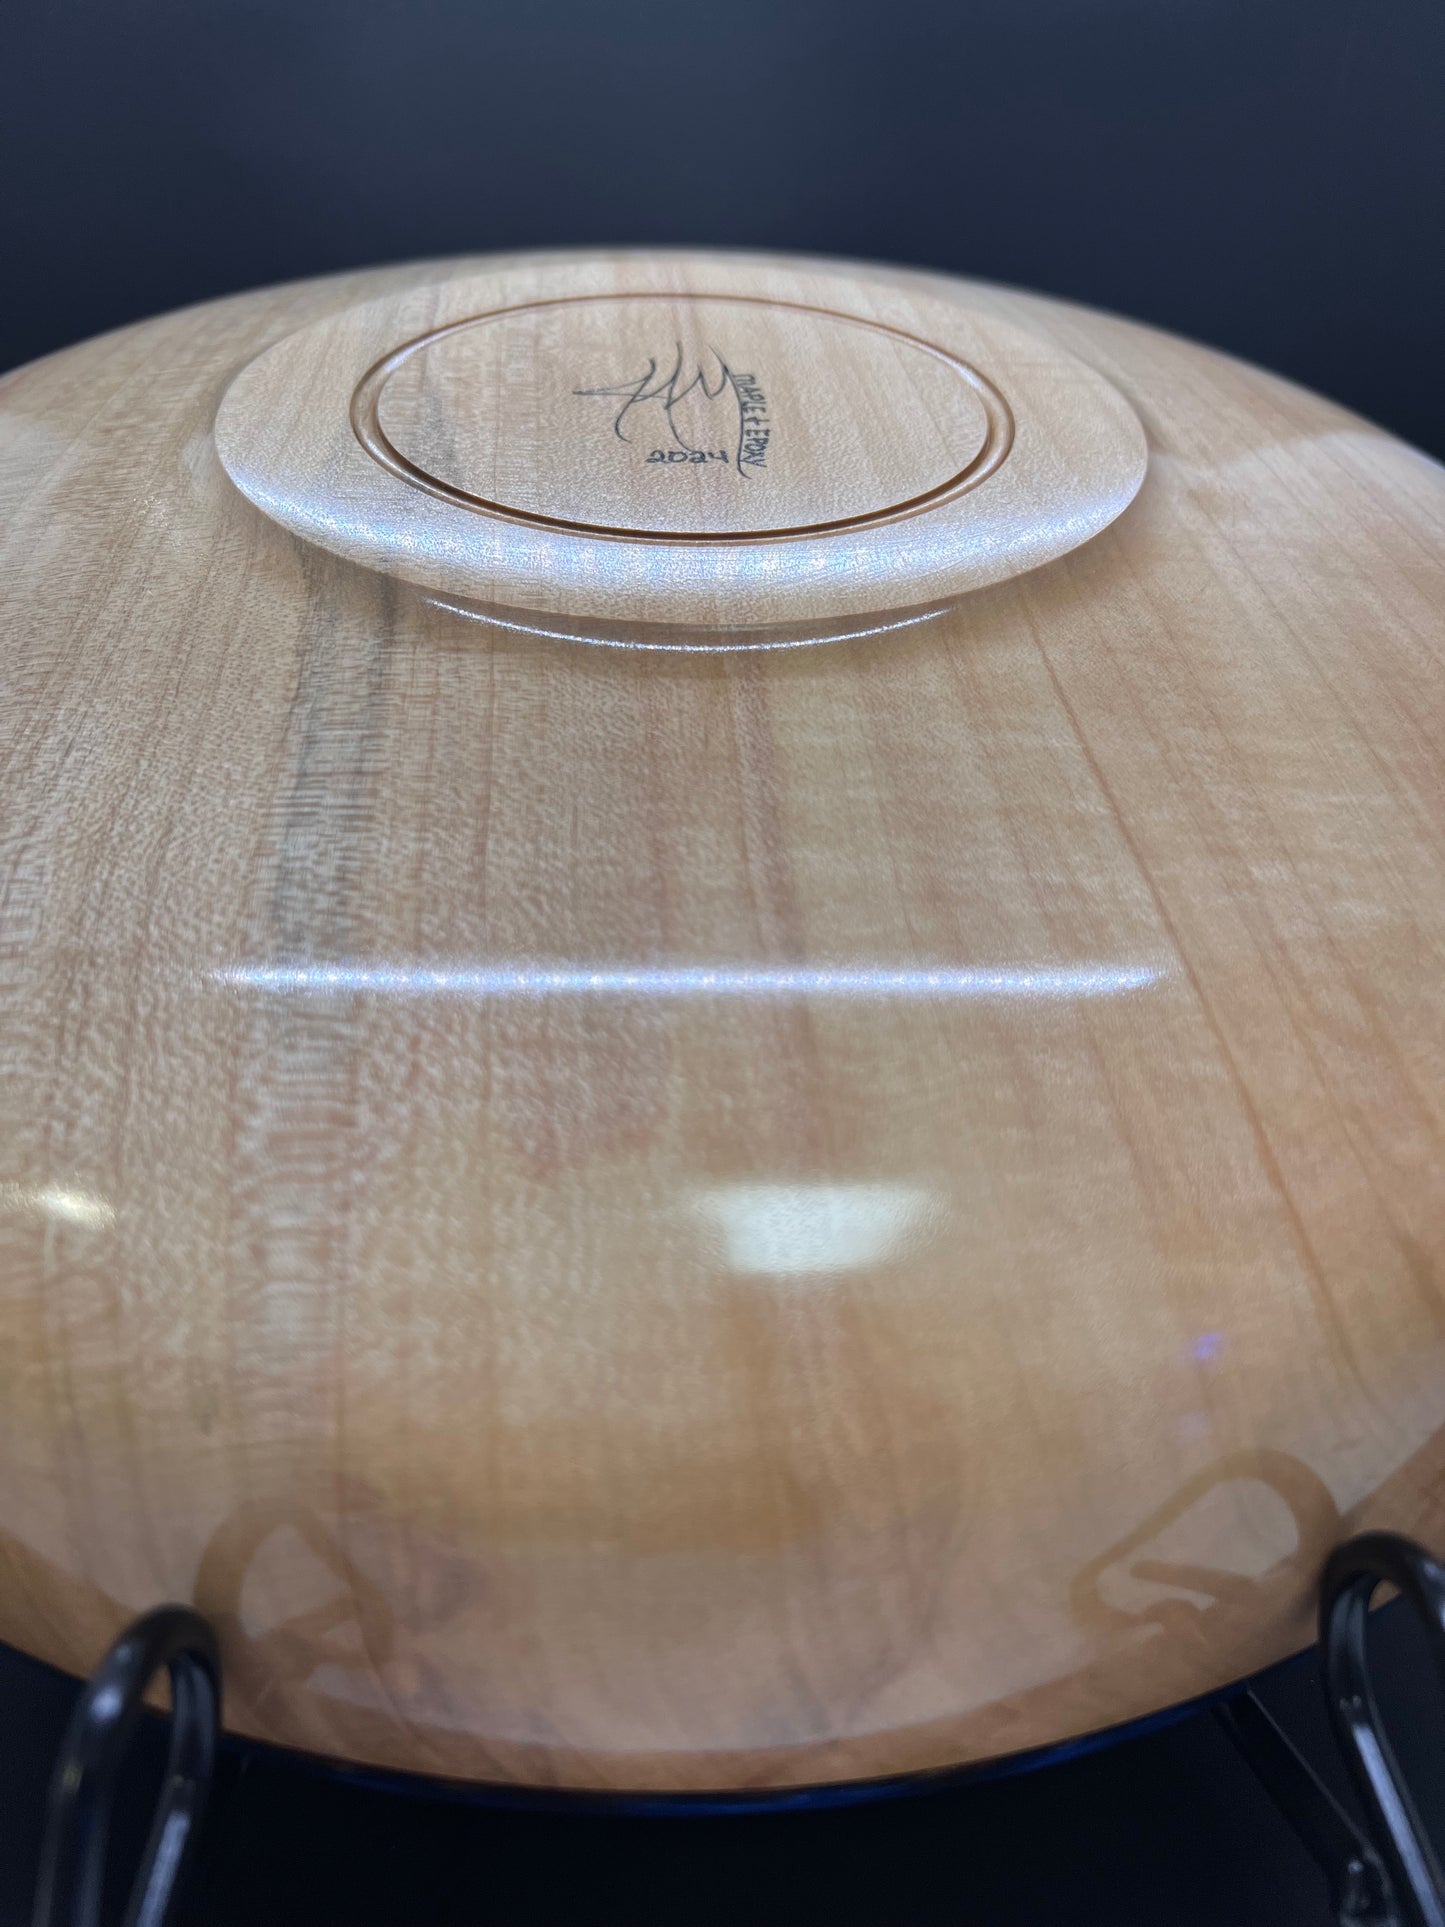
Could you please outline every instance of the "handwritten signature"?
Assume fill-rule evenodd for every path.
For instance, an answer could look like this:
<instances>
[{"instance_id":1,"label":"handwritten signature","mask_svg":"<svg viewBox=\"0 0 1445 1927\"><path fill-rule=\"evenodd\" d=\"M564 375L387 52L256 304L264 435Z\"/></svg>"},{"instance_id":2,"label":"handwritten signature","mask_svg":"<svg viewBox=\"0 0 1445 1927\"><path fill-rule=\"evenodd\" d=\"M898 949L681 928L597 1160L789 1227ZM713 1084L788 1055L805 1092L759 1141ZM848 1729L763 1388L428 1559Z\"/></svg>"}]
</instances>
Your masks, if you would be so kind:
<instances>
[{"instance_id":1,"label":"handwritten signature","mask_svg":"<svg viewBox=\"0 0 1445 1927\"><path fill-rule=\"evenodd\" d=\"M710 404L730 390L738 412L732 466L742 479L751 479L750 471L763 468L771 432L765 396L755 376L735 372L715 349L708 350L717 366L714 380L699 361L684 380L684 351L679 341L672 367L663 375L660 362L653 356L641 376L612 384L574 389L577 396L610 398L620 401L613 423L614 436L625 444L633 440L626 427L633 412L652 402L658 404L677 455L690 461L728 460L727 451L702 450L685 437L675 415L681 404L695 393ZM648 461L669 459L664 451L654 449Z\"/></svg>"}]
</instances>

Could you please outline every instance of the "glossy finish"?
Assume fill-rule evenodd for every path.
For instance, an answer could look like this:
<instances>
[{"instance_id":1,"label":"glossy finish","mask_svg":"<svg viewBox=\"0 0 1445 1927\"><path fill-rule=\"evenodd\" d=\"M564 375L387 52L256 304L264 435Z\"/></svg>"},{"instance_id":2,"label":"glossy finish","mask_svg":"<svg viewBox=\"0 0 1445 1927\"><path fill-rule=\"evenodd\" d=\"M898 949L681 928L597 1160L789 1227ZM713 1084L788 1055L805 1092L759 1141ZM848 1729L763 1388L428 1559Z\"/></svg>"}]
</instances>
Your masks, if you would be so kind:
<instances>
[{"instance_id":1,"label":"glossy finish","mask_svg":"<svg viewBox=\"0 0 1445 1927\"><path fill-rule=\"evenodd\" d=\"M890 620L1037 566L1086 542L1131 502L1145 473L1144 430L1118 389L1056 343L956 300L777 259L626 255L609 260L508 262L406 287L299 329L243 370L225 396L215 430L222 463L244 493L289 529L350 560L528 624L668 642L675 627L724 629L730 642L827 634Z\"/></svg>"},{"instance_id":2,"label":"glossy finish","mask_svg":"<svg viewBox=\"0 0 1445 1927\"><path fill-rule=\"evenodd\" d=\"M382 1766L538 1785L737 1789L894 1774L1045 1745L1201 1694L1304 1643L1323 1554L1354 1525L1393 1527L1445 1548L1445 1132L1442 471L1365 424L1268 376L1126 323L995 289L859 270L869 284L988 311L1098 368L1148 428L1149 473L1132 507L1077 552L910 628L808 648L657 653L544 640L473 619L286 533L239 496L216 460L211 423L236 370L295 328L449 272L435 264L252 295L129 330L21 371L0 387L6 745L0 1059L0 1637L79 1671L157 1598L192 1597L222 1628L230 1722L248 1732Z\"/></svg>"}]
</instances>

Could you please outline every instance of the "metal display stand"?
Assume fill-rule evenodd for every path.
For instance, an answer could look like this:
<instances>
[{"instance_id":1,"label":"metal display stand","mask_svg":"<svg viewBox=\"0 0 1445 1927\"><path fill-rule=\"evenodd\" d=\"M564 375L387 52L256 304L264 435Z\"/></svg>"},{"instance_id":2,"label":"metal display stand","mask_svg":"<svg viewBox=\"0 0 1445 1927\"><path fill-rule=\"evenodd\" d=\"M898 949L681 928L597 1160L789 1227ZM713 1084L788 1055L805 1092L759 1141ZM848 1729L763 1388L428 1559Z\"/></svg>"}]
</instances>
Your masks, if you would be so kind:
<instances>
[{"instance_id":1,"label":"metal display stand","mask_svg":"<svg viewBox=\"0 0 1445 1927\"><path fill-rule=\"evenodd\" d=\"M1345 1811L1248 1686L1231 1691L1215 1715L1325 1874L1339 1927L1445 1927L1445 1881L1383 1727L1375 1695L1368 1646L1368 1607L1381 1584L1395 1586L1423 1622L1437 1669L1445 1682L1445 1569L1413 1541L1388 1533L1365 1533L1333 1552L1321 1577L1319 1619L1324 1688L1338 1744L1349 1767L1365 1818L1361 1826ZM109 1820L117 1780L150 1685L164 1667L170 1674L172 1706L169 1756L150 1834L125 1916L125 1927L167 1927L194 1850L214 1770L220 1723L221 1662L213 1631L190 1607L170 1605L140 1617L109 1651L87 1683L68 1725L52 1780L32 1927L98 1927L106 1872Z\"/></svg>"}]
</instances>

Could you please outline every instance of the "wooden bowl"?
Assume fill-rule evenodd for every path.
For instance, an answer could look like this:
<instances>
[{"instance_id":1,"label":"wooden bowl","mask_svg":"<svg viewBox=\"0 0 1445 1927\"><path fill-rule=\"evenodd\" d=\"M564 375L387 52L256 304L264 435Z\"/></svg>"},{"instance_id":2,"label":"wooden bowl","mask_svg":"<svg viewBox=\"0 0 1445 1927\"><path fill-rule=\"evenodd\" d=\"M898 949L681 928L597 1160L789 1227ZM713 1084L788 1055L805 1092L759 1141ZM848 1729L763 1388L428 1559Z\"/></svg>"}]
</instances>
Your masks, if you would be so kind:
<instances>
[{"instance_id":1,"label":"wooden bowl","mask_svg":"<svg viewBox=\"0 0 1445 1927\"><path fill-rule=\"evenodd\" d=\"M192 1598L220 1628L235 1729L351 1762L516 1785L664 1791L763 1788L908 1773L1046 1745L1204 1694L1300 1646L1324 1553L1355 1526L1393 1526L1445 1551L1444 474L1372 426L1271 376L1132 323L976 282L783 258L628 254L449 261L301 283L162 317L23 368L0 384L5 785L0 840L0 1638L82 1671L133 1611Z\"/></svg>"}]
</instances>

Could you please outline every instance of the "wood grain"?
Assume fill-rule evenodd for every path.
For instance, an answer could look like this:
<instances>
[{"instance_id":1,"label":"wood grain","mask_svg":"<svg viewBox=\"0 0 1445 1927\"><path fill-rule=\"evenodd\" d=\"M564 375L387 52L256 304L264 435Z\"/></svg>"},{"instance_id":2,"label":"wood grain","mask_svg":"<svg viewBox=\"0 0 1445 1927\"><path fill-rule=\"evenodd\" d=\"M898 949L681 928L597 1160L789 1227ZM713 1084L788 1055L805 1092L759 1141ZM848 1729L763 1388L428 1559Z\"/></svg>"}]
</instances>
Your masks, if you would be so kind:
<instances>
[{"instance_id":1,"label":"wood grain","mask_svg":"<svg viewBox=\"0 0 1445 1927\"><path fill-rule=\"evenodd\" d=\"M815 638L927 608L1055 558L1105 528L1138 492L1147 453L1142 428L1118 390L1057 344L959 302L792 263L672 256L508 263L383 295L297 330L243 370L223 400L215 435L223 464L244 493L289 529L338 554L493 614L665 644L674 627L721 629L734 641Z\"/></svg>"},{"instance_id":2,"label":"wood grain","mask_svg":"<svg viewBox=\"0 0 1445 1927\"><path fill-rule=\"evenodd\" d=\"M211 430L236 373L293 331L454 278L533 270L526 260L426 264L252 294L132 328L18 371L0 386L5 783L0 861L0 1638L81 1671L127 1615L167 1596L192 1598L221 1625L239 1730L379 1765L526 1784L667 1789L782 1785L917 1770L1048 1743L1202 1693L1302 1644L1323 1552L1355 1524L1398 1525L1445 1552L1445 1076L1441 470L1362 421L1267 375L1132 324L1000 289L858 268L859 300L959 304L1086 363L1124 396L1149 433L1149 471L1133 506L1083 547L908 629L803 649L655 652L552 641L474 620L277 526L235 490Z\"/></svg>"}]
</instances>

